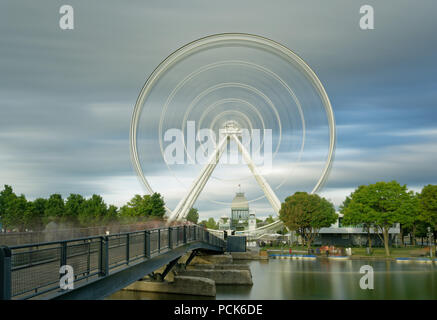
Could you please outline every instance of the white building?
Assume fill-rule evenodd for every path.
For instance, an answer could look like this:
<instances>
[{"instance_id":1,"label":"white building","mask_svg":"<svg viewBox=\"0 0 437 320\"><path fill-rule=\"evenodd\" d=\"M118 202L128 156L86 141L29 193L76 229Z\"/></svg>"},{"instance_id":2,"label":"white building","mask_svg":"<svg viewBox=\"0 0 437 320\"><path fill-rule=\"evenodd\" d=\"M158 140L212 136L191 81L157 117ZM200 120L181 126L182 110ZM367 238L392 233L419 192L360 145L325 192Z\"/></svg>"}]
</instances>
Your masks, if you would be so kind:
<instances>
[{"instance_id":1,"label":"white building","mask_svg":"<svg viewBox=\"0 0 437 320\"><path fill-rule=\"evenodd\" d=\"M318 238L316 239L316 243L323 245L353 245L362 246L367 245L368 239L368 235L367 230L360 226L343 226L342 221L343 215L337 212L338 216L337 221L329 227L320 229ZM392 228L389 229L389 234L390 242L395 242L397 237L400 232L400 228L399 224L395 224ZM375 230L372 227L370 230L370 234L372 245L383 245L380 238Z\"/></svg>"},{"instance_id":2,"label":"white building","mask_svg":"<svg viewBox=\"0 0 437 320\"><path fill-rule=\"evenodd\" d=\"M251 231L256 229L256 217L254 213L250 213L249 215L248 224L248 230Z\"/></svg>"},{"instance_id":3,"label":"white building","mask_svg":"<svg viewBox=\"0 0 437 320\"><path fill-rule=\"evenodd\" d=\"M224 215L222 216L221 216L218 222L219 231L220 230L229 230L230 228L230 218L228 216Z\"/></svg>"}]
</instances>

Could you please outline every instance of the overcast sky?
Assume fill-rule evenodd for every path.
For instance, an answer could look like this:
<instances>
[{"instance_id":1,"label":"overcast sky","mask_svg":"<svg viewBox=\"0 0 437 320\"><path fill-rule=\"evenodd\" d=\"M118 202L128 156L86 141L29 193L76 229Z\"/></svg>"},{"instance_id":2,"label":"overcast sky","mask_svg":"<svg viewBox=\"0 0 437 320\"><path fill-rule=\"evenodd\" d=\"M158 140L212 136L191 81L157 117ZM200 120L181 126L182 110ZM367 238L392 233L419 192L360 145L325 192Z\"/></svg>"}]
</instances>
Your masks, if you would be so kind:
<instances>
[{"instance_id":1,"label":"overcast sky","mask_svg":"<svg viewBox=\"0 0 437 320\"><path fill-rule=\"evenodd\" d=\"M0 184L11 184L17 193L23 193L30 199L61 193L65 198L71 192L85 195L101 194L108 203L122 205L135 194L144 192L131 164L129 150L129 126L134 105L139 92L148 76L161 61L174 50L191 41L210 34L228 32L241 32L261 35L282 43L303 58L319 76L331 100L337 125L337 151L331 175L322 193L338 206L357 185L395 179L412 189L420 190L425 184L437 184L437 43L435 35L437 28L437 3L433 0L410 1L396 0L374 1L254 1L195 1L191 0L179 1L110 1L39 1L3 0L0 6ZM359 7L364 4L372 4L375 10L375 30L365 31L359 29ZM75 30L63 31L59 28L59 9L62 4L71 4L75 11ZM185 192L174 185L166 185L166 173L162 172L162 183L155 189L163 194L168 203L175 203ZM201 211L201 218L220 216L230 210L202 200L197 205ZM266 200L252 203L260 217L272 212ZM218 190L220 197L232 198L234 190Z\"/></svg>"}]
</instances>

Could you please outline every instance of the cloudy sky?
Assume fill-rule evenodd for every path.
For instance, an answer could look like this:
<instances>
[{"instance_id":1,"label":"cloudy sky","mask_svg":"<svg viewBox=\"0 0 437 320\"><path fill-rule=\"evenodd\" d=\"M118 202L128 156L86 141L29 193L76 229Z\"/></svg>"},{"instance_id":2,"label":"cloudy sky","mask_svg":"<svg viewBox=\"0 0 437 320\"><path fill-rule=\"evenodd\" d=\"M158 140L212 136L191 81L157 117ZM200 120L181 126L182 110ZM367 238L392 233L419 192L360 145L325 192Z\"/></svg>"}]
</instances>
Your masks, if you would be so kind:
<instances>
[{"instance_id":1,"label":"cloudy sky","mask_svg":"<svg viewBox=\"0 0 437 320\"><path fill-rule=\"evenodd\" d=\"M409 1L397 0L375 1L288 1L202 1L150 1L96 1L72 0L67 3L60 1L42 1L2 0L0 14L0 184L11 184L17 193L23 193L30 199L47 196L53 193L80 193L84 195L101 194L108 203L122 205L134 195L145 192L133 171L129 151L129 127L134 104L144 82L157 65L174 50L191 41L210 34L232 32L257 34L284 44L304 59L318 75L331 99L337 126L337 147L335 160L329 180L321 194L330 199L338 206L357 185L395 179L412 189L420 190L423 185L437 183L437 77L436 4L434 0ZM155 187L173 205L185 191L166 181L167 172L157 172L163 181ZM375 12L375 30L365 31L359 29L359 7L364 4L373 5ZM64 31L59 28L59 9L62 4L72 4L75 15L75 30ZM220 216L229 209L212 204L204 199L197 204L203 217ZM261 217L271 212L266 200L252 203ZM216 190L220 197L232 197L235 190Z\"/></svg>"}]
</instances>

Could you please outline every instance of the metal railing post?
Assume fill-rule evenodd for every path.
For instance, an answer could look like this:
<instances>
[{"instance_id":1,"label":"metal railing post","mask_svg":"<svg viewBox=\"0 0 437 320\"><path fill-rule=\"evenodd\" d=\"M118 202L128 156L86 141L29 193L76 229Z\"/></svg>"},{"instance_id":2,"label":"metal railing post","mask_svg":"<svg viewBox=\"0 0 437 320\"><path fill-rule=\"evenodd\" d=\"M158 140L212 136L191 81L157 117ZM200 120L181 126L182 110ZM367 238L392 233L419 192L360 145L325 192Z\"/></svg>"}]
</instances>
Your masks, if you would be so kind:
<instances>
[{"instance_id":1,"label":"metal railing post","mask_svg":"<svg viewBox=\"0 0 437 320\"><path fill-rule=\"evenodd\" d=\"M68 265L67 264L67 242L65 241L61 243L60 252L60 267ZM59 276L61 279L63 275L61 274L59 274Z\"/></svg>"},{"instance_id":2,"label":"metal railing post","mask_svg":"<svg viewBox=\"0 0 437 320\"><path fill-rule=\"evenodd\" d=\"M130 256L129 257L130 251L130 235L128 232L126 235L126 263L129 264L129 260Z\"/></svg>"},{"instance_id":3,"label":"metal railing post","mask_svg":"<svg viewBox=\"0 0 437 320\"><path fill-rule=\"evenodd\" d=\"M100 237L99 248L98 265L99 272L99 276L103 275L103 256L104 246L103 241L104 243L103 237Z\"/></svg>"},{"instance_id":4,"label":"metal railing post","mask_svg":"<svg viewBox=\"0 0 437 320\"><path fill-rule=\"evenodd\" d=\"M179 226L177 227L176 228L176 236L174 242L175 240L175 246L176 248L179 244L180 238L180 232L181 228Z\"/></svg>"},{"instance_id":5,"label":"metal railing post","mask_svg":"<svg viewBox=\"0 0 437 320\"><path fill-rule=\"evenodd\" d=\"M161 249L161 240L160 229L158 229L158 253L160 253Z\"/></svg>"},{"instance_id":6,"label":"metal railing post","mask_svg":"<svg viewBox=\"0 0 437 320\"><path fill-rule=\"evenodd\" d=\"M187 229L185 225L183 227L183 241L185 245L187 242Z\"/></svg>"},{"instance_id":7,"label":"metal railing post","mask_svg":"<svg viewBox=\"0 0 437 320\"><path fill-rule=\"evenodd\" d=\"M144 253L146 258L150 258L150 231L145 230L145 242L144 247L145 253Z\"/></svg>"},{"instance_id":8,"label":"metal railing post","mask_svg":"<svg viewBox=\"0 0 437 320\"><path fill-rule=\"evenodd\" d=\"M12 293L11 260L11 255L12 257L11 250L6 246L0 246L0 300L10 300Z\"/></svg>"},{"instance_id":9,"label":"metal railing post","mask_svg":"<svg viewBox=\"0 0 437 320\"><path fill-rule=\"evenodd\" d=\"M62 242L61 245L60 262L60 267L67 265L67 242Z\"/></svg>"},{"instance_id":10,"label":"metal railing post","mask_svg":"<svg viewBox=\"0 0 437 320\"><path fill-rule=\"evenodd\" d=\"M168 243L169 249L172 249L173 248L172 243L172 229L170 226L168 229Z\"/></svg>"},{"instance_id":11,"label":"metal railing post","mask_svg":"<svg viewBox=\"0 0 437 320\"><path fill-rule=\"evenodd\" d=\"M88 240L87 243L88 247L87 260L87 275L91 274L90 273L91 261L91 240Z\"/></svg>"},{"instance_id":12,"label":"metal railing post","mask_svg":"<svg viewBox=\"0 0 437 320\"><path fill-rule=\"evenodd\" d=\"M99 262L100 276L107 276L109 273L109 239L106 235L106 237L101 237L100 240L100 257Z\"/></svg>"}]
</instances>

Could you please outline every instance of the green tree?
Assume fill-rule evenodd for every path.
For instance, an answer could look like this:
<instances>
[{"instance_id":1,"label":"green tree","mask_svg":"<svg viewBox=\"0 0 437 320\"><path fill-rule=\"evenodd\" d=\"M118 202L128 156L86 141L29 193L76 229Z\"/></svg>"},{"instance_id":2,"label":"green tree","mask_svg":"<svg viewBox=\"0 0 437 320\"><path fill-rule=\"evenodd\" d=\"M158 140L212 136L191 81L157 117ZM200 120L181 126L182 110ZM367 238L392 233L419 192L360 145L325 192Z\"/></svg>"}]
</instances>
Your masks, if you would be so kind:
<instances>
[{"instance_id":1,"label":"green tree","mask_svg":"<svg viewBox=\"0 0 437 320\"><path fill-rule=\"evenodd\" d=\"M152 210L150 198L150 195L146 195L142 196L137 194L124 206L121 209L121 214L124 216L134 217L143 216L148 216L151 214Z\"/></svg>"},{"instance_id":2,"label":"green tree","mask_svg":"<svg viewBox=\"0 0 437 320\"><path fill-rule=\"evenodd\" d=\"M421 215L420 217L419 199L419 195L410 190L401 205L401 209L399 212L399 217L398 221L400 224L400 232L401 244L404 245L404 231L410 231L412 239L412 244L415 245L416 234L417 226L420 221Z\"/></svg>"},{"instance_id":3,"label":"green tree","mask_svg":"<svg viewBox=\"0 0 437 320\"><path fill-rule=\"evenodd\" d=\"M273 223L274 221L274 217L273 219L272 215L269 215L265 220L266 223L269 224Z\"/></svg>"},{"instance_id":4,"label":"green tree","mask_svg":"<svg viewBox=\"0 0 437 320\"><path fill-rule=\"evenodd\" d=\"M109 222L113 222L117 220L118 220L119 214L118 208L117 207L113 205L109 205L107 212L103 219L104 224L105 223Z\"/></svg>"},{"instance_id":5,"label":"green tree","mask_svg":"<svg viewBox=\"0 0 437 320\"><path fill-rule=\"evenodd\" d=\"M342 224L348 226L352 226L356 227L361 226L364 232L366 232L368 240L368 246L371 250L372 246L371 229L374 228L373 221L373 217L370 213L370 211L360 210L349 210L346 215L346 210L351 202L352 193L350 196L348 196L338 210L343 214ZM355 192L359 192L365 186L359 186ZM355 206L359 206L356 203Z\"/></svg>"},{"instance_id":6,"label":"green tree","mask_svg":"<svg viewBox=\"0 0 437 320\"><path fill-rule=\"evenodd\" d=\"M186 218L187 220L196 224L197 224L199 218L198 209L194 208L191 208Z\"/></svg>"},{"instance_id":7,"label":"green tree","mask_svg":"<svg viewBox=\"0 0 437 320\"><path fill-rule=\"evenodd\" d=\"M119 213L119 217L125 220L129 218L134 216L134 209L127 204L121 207L120 208Z\"/></svg>"},{"instance_id":8,"label":"green tree","mask_svg":"<svg viewBox=\"0 0 437 320\"><path fill-rule=\"evenodd\" d=\"M45 222L45 210L47 202L47 200L43 198L37 198L32 202L28 202L28 208L27 213L28 211L27 222L27 227L33 230L42 230L44 226Z\"/></svg>"},{"instance_id":9,"label":"green tree","mask_svg":"<svg viewBox=\"0 0 437 320\"><path fill-rule=\"evenodd\" d=\"M155 194L142 196L140 195L136 195L124 206L120 210L120 215L124 217L149 217L147 216L162 217L165 213L165 204L163 199L159 193L153 193Z\"/></svg>"},{"instance_id":10,"label":"green tree","mask_svg":"<svg viewBox=\"0 0 437 320\"><path fill-rule=\"evenodd\" d=\"M106 214L108 209L106 204L103 199L100 195L93 194L90 198L85 200L82 204L78 217L79 221L82 225L94 225L102 221Z\"/></svg>"},{"instance_id":11,"label":"green tree","mask_svg":"<svg viewBox=\"0 0 437 320\"><path fill-rule=\"evenodd\" d=\"M48 220L59 220L64 215L65 211L65 206L64 201L61 195L59 194L52 194L49 198L46 203L45 212L45 216L46 216Z\"/></svg>"},{"instance_id":12,"label":"green tree","mask_svg":"<svg viewBox=\"0 0 437 320\"><path fill-rule=\"evenodd\" d=\"M218 227L214 219L212 217L207 220L202 220L199 224L200 226L204 226L205 228L212 229L218 229Z\"/></svg>"},{"instance_id":13,"label":"green tree","mask_svg":"<svg viewBox=\"0 0 437 320\"><path fill-rule=\"evenodd\" d=\"M8 185L4 185L4 189L0 193L0 218L4 229L8 229L13 227L9 225L9 221L13 220L13 218L8 216L7 209L13 200L17 198L17 196L13 191L12 187Z\"/></svg>"},{"instance_id":14,"label":"green tree","mask_svg":"<svg viewBox=\"0 0 437 320\"><path fill-rule=\"evenodd\" d=\"M406 186L402 186L395 180L390 182L379 182L365 186L360 186L350 195L351 201L344 210L344 218L347 221L361 221L365 223L371 223L376 230L379 237L384 244L386 255L390 257L389 240L389 230L394 224L399 222L405 210L404 202L408 201L409 197Z\"/></svg>"},{"instance_id":15,"label":"green tree","mask_svg":"<svg viewBox=\"0 0 437 320\"><path fill-rule=\"evenodd\" d=\"M84 202L86 201L84 197L82 195L78 194L70 194L67 198L65 204L65 218L71 221L76 222L78 221L78 218L83 206Z\"/></svg>"},{"instance_id":16,"label":"green tree","mask_svg":"<svg viewBox=\"0 0 437 320\"><path fill-rule=\"evenodd\" d=\"M211 216L211 219L210 217L206 223L206 228L211 229L218 229L218 226L215 220Z\"/></svg>"},{"instance_id":17,"label":"green tree","mask_svg":"<svg viewBox=\"0 0 437 320\"><path fill-rule=\"evenodd\" d=\"M208 221L207 220L203 220L199 222L198 225L201 226L205 227L206 229Z\"/></svg>"},{"instance_id":18,"label":"green tree","mask_svg":"<svg viewBox=\"0 0 437 320\"><path fill-rule=\"evenodd\" d=\"M16 228L21 232L25 230L26 223L26 219L28 215L28 203L24 195L19 195L21 196L16 197L9 202L6 208L6 216L5 223L10 226Z\"/></svg>"},{"instance_id":19,"label":"green tree","mask_svg":"<svg viewBox=\"0 0 437 320\"><path fill-rule=\"evenodd\" d=\"M426 185L422 190L419 196L420 219L431 226L435 231L437 228L437 185Z\"/></svg>"},{"instance_id":20,"label":"green tree","mask_svg":"<svg viewBox=\"0 0 437 320\"><path fill-rule=\"evenodd\" d=\"M421 220L417 223L417 224L415 236L421 238L421 244L423 247L423 240L424 236L426 239L428 232L427 228L431 226L425 222Z\"/></svg>"},{"instance_id":21,"label":"green tree","mask_svg":"<svg viewBox=\"0 0 437 320\"><path fill-rule=\"evenodd\" d=\"M315 194L309 194L305 192L296 192L294 195L287 197L281 205L280 213L279 217L284 223L287 228L301 235L309 249L311 248L311 244L322 227L328 227L334 223L337 219L337 215L334 208L333 204L321 197Z\"/></svg>"},{"instance_id":22,"label":"green tree","mask_svg":"<svg viewBox=\"0 0 437 320\"><path fill-rule=\"evenodd\" d=\"M163 197L158 193L153 193L151 197L150 196L151 207L151 211L150 215L156 217L163 217L166 211L165 208L165 203Z\"/></svg>"}]
</instances>

